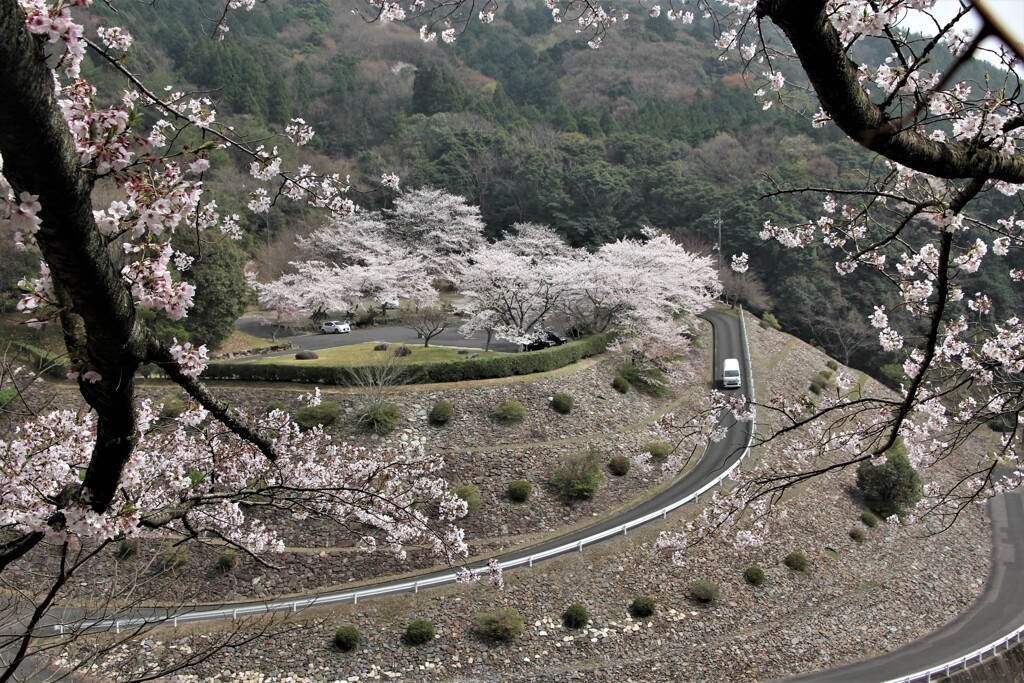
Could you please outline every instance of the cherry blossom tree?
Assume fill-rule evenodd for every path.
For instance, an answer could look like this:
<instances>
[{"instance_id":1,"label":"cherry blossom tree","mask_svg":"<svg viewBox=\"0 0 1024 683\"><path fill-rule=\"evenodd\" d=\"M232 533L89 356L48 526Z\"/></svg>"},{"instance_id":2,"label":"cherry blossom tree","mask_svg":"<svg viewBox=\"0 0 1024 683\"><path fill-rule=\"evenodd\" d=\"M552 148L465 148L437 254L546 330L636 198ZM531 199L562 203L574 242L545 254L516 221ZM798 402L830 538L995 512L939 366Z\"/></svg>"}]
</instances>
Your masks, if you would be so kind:
<instances>
[{"instance_id":1,"label":"cherry blossom tree","mask_svg":"<svg viewBox=\"0 0 1024 683\"><path fill-rule=\"evenodd\" d=\"M464 198L435 188L421 188L400 194L395 200L393 209L385 213L386 227L383 238L422 261L427 274L431 279L439 277L450 279L456 278L465 262L466 256L484 244L482 233L484 226L478 207L467 204Z\"/></svg>"},{"instance_id":2,"label":"cherry blossom tree","mask_svg":"<svg viewBox=\"0 0 1024 683\"><path fill-rule=\"evenodd\" d=\"M257 284L261 303L275 311L280 306L302 309L314 319L322 319L331 311L356 311L369 301L376 305L386 300L404 298L416 306L432 306L438 298L433 285L436 278L455 279L461 271L469 253L483 245L483 226L478 207L467 205L464 199L440 190L422 188L398 195L394 208L385 214L356 211L333 217L296 243L305 260L289 263L289 271L270 284Z\"/></svg>"},{"instance_id":3,"label":"cherry blossom tree","mask_svg":"<svg viewBox=\"0 0 1024 683\"><path fill-rule=\"evenodd\" d=\"M480 247L468 256L470 265L464 268L456 284L462 296L456 310L466 318L459 331L468 336L478 331L487 331L489 341L492 335L517 344L525 345L535 338L546 320L556 312L560 303L580 274L576 252L568 247L547 227L518 224L498 242Z\"/></svg>"},{"instance_id":4,"label":"cherry blossom tree","mask_svg":"<svg viewBox=\"0 0 1024 683\"><path fill-rule=\"evenodd\" d=\"M649 230L644 240L624 239L603 245L596 253L580 259L575 288L562 301L561 307L570 324L585 333L602 332L614 326L622 331L621 339L635 351L651 357L670 357L685 347L685 336L695 315L705 310L722 292L711 258L690 253L666 235Z\"/></svg>"}]
</instances>

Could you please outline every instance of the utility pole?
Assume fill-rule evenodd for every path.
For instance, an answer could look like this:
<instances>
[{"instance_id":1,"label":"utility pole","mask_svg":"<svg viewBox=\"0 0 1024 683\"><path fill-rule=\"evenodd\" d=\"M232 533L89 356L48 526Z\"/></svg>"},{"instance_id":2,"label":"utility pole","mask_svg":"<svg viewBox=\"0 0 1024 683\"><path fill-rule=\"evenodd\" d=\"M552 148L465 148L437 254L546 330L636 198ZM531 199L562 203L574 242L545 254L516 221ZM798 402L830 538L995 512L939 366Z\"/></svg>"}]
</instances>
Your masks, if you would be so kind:
<instances>
[{"instance_id":1,"label":"utility pole","mask_svg":"<svg viewBox=\"0 0 1024 683\"><path fill-rule=\"evenodd\" d=\"M719 210L718 215L714 223L717 229L717 241L713 248L714 250L718 252L718 267L719 273L722 269L722 221L720 212Z\"/></svg>"}]
</instances>

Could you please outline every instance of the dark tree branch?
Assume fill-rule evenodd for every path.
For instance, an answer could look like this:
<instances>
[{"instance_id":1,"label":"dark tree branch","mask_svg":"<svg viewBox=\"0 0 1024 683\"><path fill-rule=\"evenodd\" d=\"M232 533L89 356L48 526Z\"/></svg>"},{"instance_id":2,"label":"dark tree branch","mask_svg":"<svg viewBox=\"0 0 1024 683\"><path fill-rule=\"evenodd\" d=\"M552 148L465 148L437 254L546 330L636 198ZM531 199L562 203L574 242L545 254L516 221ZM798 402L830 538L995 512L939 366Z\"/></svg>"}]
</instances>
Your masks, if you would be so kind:
<instances>
[{"instance_id":1,"label":"dark tree branch","mask_svg":"<svg viewBox=\"0 0 1024 683\"><path fill-rule=\"evenodd\" d=\"M859 82L856 64L847 55L838 33L829 21L826 0L759 0L756 10L758 18L768 18L786 34L824 109L847 135L863 146L909 168L941 178L983 178L1024 184L1024 156L1003 156L996 150L986 147L977 147L973 141L961 142L952 141L936 142L906 125L901 117L892 118L869 97Z\"/></svg>"}]
</instances>

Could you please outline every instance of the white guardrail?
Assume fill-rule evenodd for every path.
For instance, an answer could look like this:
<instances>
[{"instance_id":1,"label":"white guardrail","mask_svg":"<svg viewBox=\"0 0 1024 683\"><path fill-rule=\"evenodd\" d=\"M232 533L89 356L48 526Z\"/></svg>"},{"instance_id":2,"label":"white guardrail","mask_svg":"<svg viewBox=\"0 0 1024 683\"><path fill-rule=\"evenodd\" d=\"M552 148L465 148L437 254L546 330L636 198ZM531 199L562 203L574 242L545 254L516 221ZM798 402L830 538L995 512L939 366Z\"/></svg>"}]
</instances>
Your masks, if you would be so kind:
<instances>
[{"instance_id":1,"label":"white guardrail","mask_svg":"<svg viewBox=\"0 0 1024 683\"><path fill-rule=\"evenodd\" d=\"M1024 631L1024 624L1004 637L954 660L907 676L887 680L883 683L911 683L917 681L930 681L948 677L957 670L963 671L976 664L980 664L987 655L998 656L1001 647L1003 654L1022 642L1020 637Z\"/></svg>"},{"instance_id":2,"label":"white guardrail","mask_svg":"<svg viewBox=\"0 0 1024 683\"><path fill-rule=\"evenodd\" d=\"M74 624L54 624L54 631L60 634L90 630L113 630L120 634L121 629L169 622L175 626L183 623L208 620L245 617L283 611L296 612L300 609L349 602L356 604L362 599L408 592L418 593L419 589L456 582L456 572L448 572L437 576L394 584L315 596L206 610L195 610L181 613L121 619L85 621ZM666 519L669 513L693 501L699 502L699 497L717 486L735 470L749 455L756 426L756 410L755 406L746 444L739 458L715 478L693 493L658 510L580 540L523 557L498 562L503 571L525 565L531 568L535 562L571 552L581 552L587 546L617 535L626 535L629 530L658 518ZM740 307L741 335L745 353L746 375L751 402L755 400L754 386L749 349L742 312ZM479 576L487 573L488 567L484 565L469 569Z\"/></svg>"}]
</instances>

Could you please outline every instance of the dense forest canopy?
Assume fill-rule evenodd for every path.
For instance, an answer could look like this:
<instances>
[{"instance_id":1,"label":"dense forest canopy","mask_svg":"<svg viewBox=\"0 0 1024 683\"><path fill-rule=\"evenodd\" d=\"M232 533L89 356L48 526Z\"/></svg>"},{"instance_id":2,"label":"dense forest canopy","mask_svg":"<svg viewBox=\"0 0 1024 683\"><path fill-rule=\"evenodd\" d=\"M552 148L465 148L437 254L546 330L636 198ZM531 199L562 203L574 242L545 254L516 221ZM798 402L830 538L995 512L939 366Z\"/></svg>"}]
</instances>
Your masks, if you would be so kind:
<instances>
[{"instance_id":1,"label":"dense forest canopy","mask_svg":"<svg viewBox=\"0 0 1024 683\"><path fill-rule=\"evenodd\" d=\"M452 44L425 45L409 25L367 25L343 3L306 0L299 2L268 2L261 12L240 14L228 41L217 41L197 30L205 13L203 3L118 5L118 16L148 48L130 53L130 67L152 78L188 82L208 93L256 135L279 131L292 116L316 122L317 134L310 146L319 158L358 177L374 178L384 171L399 173L406 187L443 187L477 205L492 239L517 221L551 225L573 245L594 248L652 225L709 254L721 238L722 254L749 253L751 270L741 277L726 276L734 298L759 312L770 309L784 326L848 362L879 375L883 366L896 360L877 349L866 321L881 286L863 272L840 281L821 246L794 250L763 242L758 234L765 219L783 223L815 212L820 195L792 192L767 199L776 189L823 188L863 189L878 161L832 127L813 130L797 101L765 111L749 87L756 73L735 60L721 60L710 22L676 23L661 15L623 24L595 51L571 30L553 23L542 0L507 3L492 24L475 26ZM286 253L295 236L324 219L284 203L262 218L243 212L252 251L276 241ZM976 276L980 284L990 284L997 311L1014 311L1021 287L994 276L986 263ZM858 57L868 62L885 60L885 40L858 42ZM989 217L1008 214L1013 199L994 194L979 204ZM220 168L209 179L238 191L247 189L245 177ZM982 84L989 66L972 61L960 68L959 76ZM103 65L92 64L90 77L113 78ZM386 208L388 197L367 197L369 208ZM285 266L268 253L259 259L273 270Z\"/></svg>"}]
</instances>

